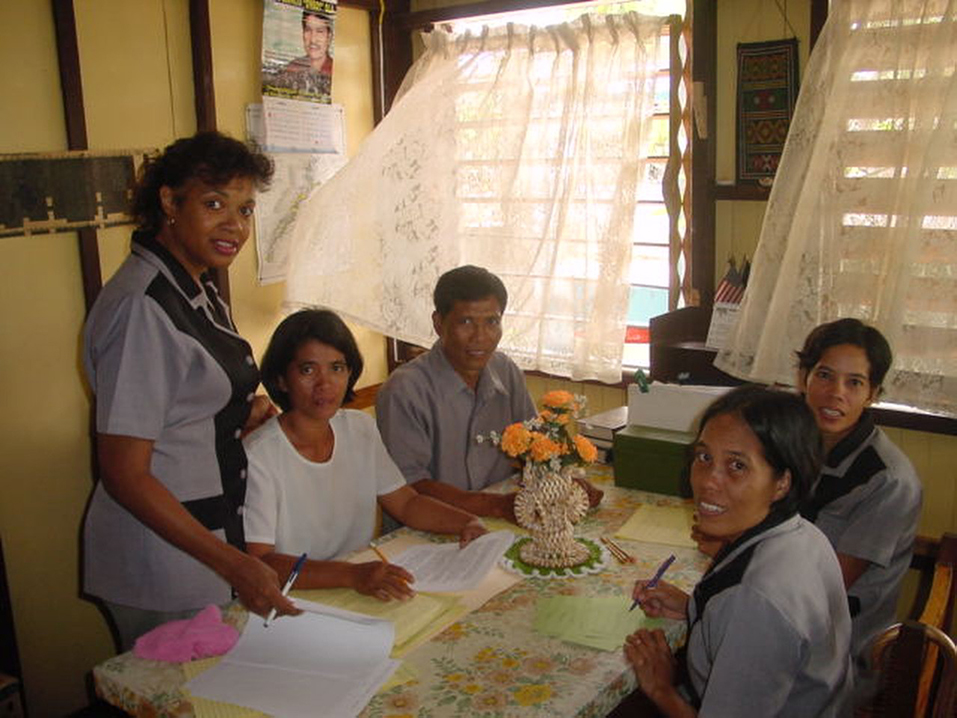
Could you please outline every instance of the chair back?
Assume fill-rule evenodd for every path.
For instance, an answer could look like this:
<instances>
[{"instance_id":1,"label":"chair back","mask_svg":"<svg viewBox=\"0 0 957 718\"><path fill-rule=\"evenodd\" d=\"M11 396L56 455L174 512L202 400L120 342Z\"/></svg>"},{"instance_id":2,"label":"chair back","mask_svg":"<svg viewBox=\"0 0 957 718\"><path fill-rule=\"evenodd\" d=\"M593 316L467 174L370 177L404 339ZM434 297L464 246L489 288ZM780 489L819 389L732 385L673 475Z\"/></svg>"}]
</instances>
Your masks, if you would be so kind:
<instances>
[{"instance_id":1,"label":"chair back","mask_svg":"<svg viewBox=\"0 0 957 718\"><path fill-rule=\"evenodd\" d=\"M935 627L915 621L906 621L892 626L876 636L872 644L872 664L878 675L877 691L865 704L857 707L855 714L858 718L892 717L897 718L941 718L952 716L957 682L957 647L947 634Z\"/></svg>"}]
</instances>

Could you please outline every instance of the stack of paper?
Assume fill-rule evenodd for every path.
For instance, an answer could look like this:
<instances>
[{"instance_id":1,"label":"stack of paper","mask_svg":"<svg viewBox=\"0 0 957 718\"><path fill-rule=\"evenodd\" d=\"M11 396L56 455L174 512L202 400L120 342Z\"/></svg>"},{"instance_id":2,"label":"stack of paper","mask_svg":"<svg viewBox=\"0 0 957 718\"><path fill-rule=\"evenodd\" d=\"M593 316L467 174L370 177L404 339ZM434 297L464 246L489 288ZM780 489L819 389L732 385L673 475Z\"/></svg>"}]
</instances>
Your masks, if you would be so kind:
<instances>
[{"instance_id":1,"label":"stack of paper","mask_svg":"<svg viewBox=\"0 0 957 718\"><path fill-rule=\"evenodd\" d=\"M406 601L382 601L374 597L360 594L351 589L338 588L294 592L296 596L310 601L390 621L394 624L395 636L392 657L401 657L466 614L468 610L455 596L418 594Z\"/></svg>"},{"instance_id":2,"label":"stack of paper","mask_svg":"<svg viewBox=\"0 0 957 718\"><path fill-rule=\"evenodd\" d=\"M514 541L514 535L509 531L497 531L480 536L462 549L457 543L425 544L410 547L394 558L390 559L393 564L404 567L416 578L412 587L417 591L436 592L453 592L466 591L477 587Z\"/></svg>"},{"instance_id":3,"label":"stack of paper","mask_svg":"<svg viewBox=\"0 0 957 718\"><path fill-rule=\"evenodd\" d=\"M648 618L640 608L630 611L631 599L623 596L585 597L581 596L557 596L538 599L534 628L537 632L567 641L608 651L621 649L627 636L639 628L656 628L664 625L664 620Z\"/></svg>"},{"instance_id":4,"label":"stack of paper","mask_svg":"<svg viewBox=\"0 0 957 718\"><path fill-rule=\"evenodd\" d=\"M302 615L279 617L266 628L260 618L251 616L237 644L217 665L187 683L186 687L193 695L243 706L286 718L314 718L320 705L322 715L332 718L352 718L362 710L376 691L397 668L399 662L388 658L395 637L391 622L296 599L296 604L305 611Z\"/></svg>"}]
</instances>

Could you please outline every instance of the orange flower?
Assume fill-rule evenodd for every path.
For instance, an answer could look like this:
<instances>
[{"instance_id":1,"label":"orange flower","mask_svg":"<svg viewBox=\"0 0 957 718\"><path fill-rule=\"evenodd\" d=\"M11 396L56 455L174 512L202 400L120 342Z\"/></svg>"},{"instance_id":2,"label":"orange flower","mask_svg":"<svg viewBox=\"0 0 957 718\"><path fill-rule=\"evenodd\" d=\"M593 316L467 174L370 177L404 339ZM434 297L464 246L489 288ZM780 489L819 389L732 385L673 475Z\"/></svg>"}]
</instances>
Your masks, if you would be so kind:
<instances>
[{"instance_id":1,"label":"orange flower","mask_svg":"<svg viewBox=\"0 0 957 718\"><path fill-rule=\"evenodd\" d=\"M530 452L533 460L540 462L544 462L559 455L561 451L561 446L556 442L544 435L536 432L531 432L531 439Z\"/></svg>"},{"instance_id":2,"label":"orange flower","mask_svg":"<svg viewBox=\"0 0 957 718\"><path fill-rule=\"evenodd\" d=\"M573 439L578 454L585 462L590 463L595 461L597 457L597 449L591 441L582 435L575 435Z\"/></svg>"},{"instance_id":3,"label":"orange flower","mask_svg":"<svg viewBox=\"0 0 957 718\"><path fill-rule=\"evenodd\" d=\"M545 394L542 398L542 405L555 409L561 409L566 411L575 409L574 397L570 392L562 390L554 390Z\"/></svg>"},{"instance_id":4,"label":"orange flower","mask_svg":"<svg viewBox=\"0 0 957 718\"><path fill-rule=\"evenodd\" d=\"M522 454L529 449L530 444L532 440L532 434L522 423L518 422L508 426L503 432L501 440L501 448L505 453L514 458Z\"/></svg>"}]
</instances>

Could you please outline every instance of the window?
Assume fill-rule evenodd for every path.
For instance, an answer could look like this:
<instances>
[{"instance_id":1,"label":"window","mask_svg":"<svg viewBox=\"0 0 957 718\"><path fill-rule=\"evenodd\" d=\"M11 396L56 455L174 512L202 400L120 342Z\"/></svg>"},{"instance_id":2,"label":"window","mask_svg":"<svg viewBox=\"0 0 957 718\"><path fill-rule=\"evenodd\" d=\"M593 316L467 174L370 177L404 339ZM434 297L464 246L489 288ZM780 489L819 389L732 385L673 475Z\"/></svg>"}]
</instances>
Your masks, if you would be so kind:
<instances>
[{"instance_id":1,"label":"window","mask_svg":"<svg viewBox=\"0 0 957 718\"><path fill-rule=\"evenodd\" d=\"M884 385L886 400L928 411L957 415L957 139L957 64L953 50L957 29L957 18L938 0L905 0L893 3L851 0L833 5L802 82L801 98L791 126L787 149L775 181L740 320L718 362L724 370L752 380L793 382L793 353L816 324L844 317L856 317L879 328L893 347L894 363Z\"/></svg>"},{"instance_id":2,"label":"window","mask_svg":"<svg viewBox=\"0 0 957 718\"><path fill-rule=\"evenodd\" d=\"M630 286L622 362L626 368L649 367L649 320L653 317L685 305L691 278L686 276L690 253L689 233L690 205L688 174L690 170L690 112L687 89L690 84L690 63L688 53L690 29L684 21L664 26L659 51L650 155L646 163L636 206L629 278ZM552 6L459 20L448 23L455 33L480 33L483 26L496 27L509 22L543 26L572 20L584 13L618 13L632 10L648 14L685 16L685 0L646 0L642 2L604 2Z\"/></svg>"},{"instance_id":3,"label":"window","mask_svg":"<svg viewBox=\"0 0 957 718\"><path fill-rule=\"evenodd\" d=\"M659 99L668 87L670 106L678 93L663 69L662 45L678 47L666 29L669 16L629 13L589 13L575 20L545 27L512 24L471 32L438 27L425 38L425 50L412 67L390 111L347 166L301 205L295 228L287 284L287 306L324 304L388 336L423 345L431 344L431 292L440 273L464 263L485 266L502 277L509 289L508 319L500 346L523 368L579 380L620 381L631 281L636 287L635 327L639 327L668 294L667 307L678 305L683 270L681 157L672 150L680 138L674 115L667 119Z\"/></svg>"}]
</instances>

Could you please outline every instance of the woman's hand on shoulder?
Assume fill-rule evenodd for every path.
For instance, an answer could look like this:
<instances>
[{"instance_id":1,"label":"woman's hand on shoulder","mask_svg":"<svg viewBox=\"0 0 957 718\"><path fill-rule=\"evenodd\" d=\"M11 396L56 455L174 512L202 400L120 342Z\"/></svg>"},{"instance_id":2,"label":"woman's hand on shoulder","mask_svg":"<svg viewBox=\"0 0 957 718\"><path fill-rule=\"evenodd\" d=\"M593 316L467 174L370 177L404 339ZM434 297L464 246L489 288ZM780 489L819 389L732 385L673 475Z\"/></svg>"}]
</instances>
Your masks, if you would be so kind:
<instances>
[{"instance_id":1,"label":"woman's hand on shoulder","mask_svg":"<svg viewBox=\"0 0 957 718\"><path fill-rule=\"evenodd\" d=\"M687 615L688 594L675 586L665 581L659 581L654 587L648 588L649 580L639 580L635 584L632 595L633 600L638 601L639 605L648 617L679 619L685 619Z\"/></svg>"},{"instance_id":2,"label":"woman's hand on shoulder","mask_svg":"<svg viewBox=\"0 0 957 718\"><path fill-rule=\"evenodd\" d=\"M352 588L362 594L374 596L379 599L385 601L393 599L406 600L415 595L409 584L414 582L414 577L405 569L399 566L381 561L374 561L352 565Z\"/></svg>"},{"instance_id":3,"label":"woman's hand on shoulder","mask_svg":"<svg viewBox=\"0 0 957 718\"><path fill-rule=\"evenodd\" d=\"M459 542L460 548L464 547L473 540L483 535L488 533L488 529L478 517L473 517L469 522L464 525L459 534Z\"/></svg>"},{"instance_id":4,"label":"woman's hand on shoulder","mask_svg":"<svg viewBox=\"0 0 957 718\"><path fill-rule=\"evenodd\" d=\"M277 408L265 394L256 394L252 401L250 414L242 430L242 435L244 436L258 428L272 417L277 416L279 412Z\"/></svg>"},{"instance_id":5,"label":"woman's hand on shoulder","mask_svg":"<svg viewBox=\"0 0 957 718\"><path fill-rule=\"evenodd\" d=\"M295 615L301 612L288 597L282 595L279 579L275 571L259 558L237 551L237 556L228 569L220 575L234 588L242 604L251 612L264 616L273 608L280 615Z\"/></svg>"}]
</instances>

